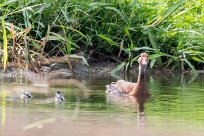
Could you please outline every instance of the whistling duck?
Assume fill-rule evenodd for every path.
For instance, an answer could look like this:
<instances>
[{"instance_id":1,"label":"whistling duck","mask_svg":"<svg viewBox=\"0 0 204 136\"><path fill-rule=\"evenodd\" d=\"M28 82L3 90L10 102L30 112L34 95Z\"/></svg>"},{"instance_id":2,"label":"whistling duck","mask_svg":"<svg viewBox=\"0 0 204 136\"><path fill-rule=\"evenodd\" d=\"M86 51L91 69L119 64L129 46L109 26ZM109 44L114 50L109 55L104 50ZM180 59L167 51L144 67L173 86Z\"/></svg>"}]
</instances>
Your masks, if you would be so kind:
<instances>
[{"instance_id":1,"label":"whistling duck","mask_svg":"<svg viewBox=\"0 0 204 136\"><path fill-rule=\"evenodd\" d=\"M122 80L118 80L117 82L113 82L109 85L106 86L107 89L106 90L107 93L116 94L114 93L121 94L127 94L133 96L150 96L150 95L147 88L145 77L146 70L148 63L148 54L146 53L141 53L139 59L138 57L139 68L138 79L136 83L133 83Z\"/></svg>"},{"instance_id":2,"label":"whistling duck","mask_svg":"<svg viewBox=\"0 0 204 136\"><path fill-rule=\"evenodd\" d=\"M20 99L28 99L32 98L32 96L29 91L26 91L22 90L24 91L19 91L18 95Z\"/></svg>"},{"instance_id":3,"label":"whistling duck","mask_svg":"<svg viewBox=\"0 0 204 136\"><path fill-rule=\"evenodd\" d=\"M58 90L55 94L55 102L59 103L65 101L65 99L61 92L59 91Z\"/></svg>"}]
</instances>

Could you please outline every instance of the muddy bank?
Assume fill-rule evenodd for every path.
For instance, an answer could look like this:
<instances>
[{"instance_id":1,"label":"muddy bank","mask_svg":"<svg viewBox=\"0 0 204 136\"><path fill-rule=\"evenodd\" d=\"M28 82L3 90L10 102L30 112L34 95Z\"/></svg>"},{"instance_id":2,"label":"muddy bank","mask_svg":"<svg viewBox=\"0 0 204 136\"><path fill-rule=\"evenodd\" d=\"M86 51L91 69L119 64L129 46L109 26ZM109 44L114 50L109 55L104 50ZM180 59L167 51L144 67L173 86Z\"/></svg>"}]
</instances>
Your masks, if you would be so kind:
<instances>
[{"instance_id":1,"label":"muddy bank","mask_svg":"<svg viewBox=\"0 0 204 136\"><path fill-rule=\"evenodd\" d=\"M5 81L8 80L20 80L27 80L31 83L38 84L47 84L47 81L54 79L77 79L82 78L80 79L85 79L88 77L108 77L112 76L111 71L119 64L115 63L105 62L101 62L99 63L95 63L88 66L82 63L78 63L77 65L73 65L72 69L70 69L68 65L64 63L54 63L50 65L45 65L40 68L38 72L34 72L34 71L29 69L12 67L8 67L4 73L4 69L0 69L0 79ZM162 73L167 74L171 74L175 72L172 71L167 69L165 70L151 69L149 68L147 72L153 74L160 74ZM137 75L138 73L138 68L139 67L135 66L130 69L130 75ZM125 74L124 69L119 70L116 75L120 75L118 76L124 77ZM203 73L203 71L198 71L199 73Z\"/></svg>"},{"instance_id":2,"label":"muddy bank","mask_svg":"<svg viewBox=\"0 0 204 136\"><path fill-rule=\"evenodd\" d=\"M30 69L23 68L9 67L8 67L5 72L3 69L0 69L1 75L1 77L9 77L14 75L15 74L20 74L21 71L29 71L33 73L37 73L38 75L45 76L59 74L59 75L70 76L70 77L75 76L79 76L94 75L99 75L110 74L110 72L118 65L115 63L107 63L103 62L105 63L100 63L89 66L81 64L76 65L72 67L72 69L69 68L66 64L56 63L49 66L42 66L39 70L39 72L36 72Z\"/></svg>"},{"instance_id":3,"label":"muddy bank","mask_svg":"<svg viewBox=\"0 0 204 136\"><path fill-rule=\"evenodd\" d=\"M69 67L65 64L60 63L56 63L48 66L47 65L43 66L39 69L39 72L35 72L32 70L23 68L9 67L8 67L5 72L2 68L0 71L0 79L5 81L7 80L11 81L12 79L15 80L27 80L31 83L36 84L47 84L48 81L54 79L61 79L84 78L92 76L95 77L99 77L110 76L110 72L118 65L115 63L100 63L89 66L83 64L79 64L72 67L72 69L68 68ZM122 74L122 69L121 72Z\"/></svg>"}]
</instances>

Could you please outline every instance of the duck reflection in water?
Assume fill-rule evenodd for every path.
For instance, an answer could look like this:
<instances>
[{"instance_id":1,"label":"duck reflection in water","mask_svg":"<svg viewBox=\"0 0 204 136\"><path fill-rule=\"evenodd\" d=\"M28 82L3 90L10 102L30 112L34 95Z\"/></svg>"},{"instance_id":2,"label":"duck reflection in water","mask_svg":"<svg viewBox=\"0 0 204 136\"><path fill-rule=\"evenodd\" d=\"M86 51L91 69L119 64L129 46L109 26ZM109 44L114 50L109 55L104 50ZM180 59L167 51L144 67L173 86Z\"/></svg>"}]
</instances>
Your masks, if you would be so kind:
<instances>
[{"instance_id":1,"label":"duck reflection in water","mask_svg":"<svg viewBox=\"0 0 204 136\"><path fill-rule=\"evenodd\" d=\"M136 112L140 113L139 114L139 116L144 116L144 108L145 110L144 105L145 103L150 96L135 96L121 95L121 94L119 95L107 94L106 97L108 103L115 104L121 106L132 106L136 107Z\"/></svg>"},{"instance_id":2,"label":"duck reflection in water","mask_svg":"<svg viewBox=\"0 0 204 136\"><path fill-rule=\"evenodd\" d=\"M141 53L139 58L138 59L139 69L138 78L136 83L128 82L123 80L119 80L108 85L106 85L107 101L112 103L116 103L122 105L135 105L138 112L139 117L141 116L143 119L144 115L144 104L146 101L150 96L150 94L148 90L146 79L146 70L148 63L148 54L146 53Z\"/></svg>"}]
</instances>

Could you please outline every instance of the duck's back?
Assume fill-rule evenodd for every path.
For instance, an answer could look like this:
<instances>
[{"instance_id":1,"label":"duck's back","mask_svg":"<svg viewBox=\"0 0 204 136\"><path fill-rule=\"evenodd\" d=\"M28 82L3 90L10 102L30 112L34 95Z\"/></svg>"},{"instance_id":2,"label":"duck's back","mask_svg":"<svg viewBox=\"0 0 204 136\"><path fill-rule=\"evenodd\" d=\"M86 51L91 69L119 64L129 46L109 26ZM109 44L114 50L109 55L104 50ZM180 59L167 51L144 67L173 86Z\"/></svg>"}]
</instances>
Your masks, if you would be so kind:
<instances>
[{"instance_id":1,"label":"duck's back","mask_svg":"<svg viewBox=\"0 0 204 136\"><path fill-rule=\"evenodd\" d=\"M114 93L116 94L118 93L127 94L131 92L133 90L137 83L133 83L122 80L118 80L117 82L113 82L105 87L107 88L106 91L110 93Z\"/></svg>"}]
</instances>

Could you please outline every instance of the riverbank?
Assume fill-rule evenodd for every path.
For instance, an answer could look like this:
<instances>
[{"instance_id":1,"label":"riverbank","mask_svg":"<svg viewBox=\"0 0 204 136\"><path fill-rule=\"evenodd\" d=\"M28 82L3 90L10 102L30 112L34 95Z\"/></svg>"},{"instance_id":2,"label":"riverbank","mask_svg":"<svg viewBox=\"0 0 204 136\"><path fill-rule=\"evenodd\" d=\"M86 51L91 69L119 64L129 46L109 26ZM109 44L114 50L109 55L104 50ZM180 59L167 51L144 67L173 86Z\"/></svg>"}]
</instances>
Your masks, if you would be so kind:
<instances>
[{"instance_id":1,"label":"riverbank","mask_svg":"<svg viewBox=\"0 0 204 136\"><path fill-rule=\"evenodd\" d=\"M26 68L24 68L8 67L5 72L2 68L0 71L1 72L0 79L16 78L17 79L26 78L30 80L33 83L39 82L42 83L42 80L61 79L81 78L92 77L107 77L113 75L118 75L122 77L126 74L125 73L124 69L119 70L117 73L111 73L111 72L118 64L114 62L102 62L98 63L90 64L89 66L81 63L76 65L73 65L71 70L66 63L56 63L49 66L43 66L38 70L40 71L36 72L30 69ZM148 68L148 73L157 74L162 74L160 73L168 74L175 73L175 71L172 71L168 69L162 70L156 69L152 69ZM138 71L138 68L139 67L135 66L130 69L130 75L137 75ZM190 71L186 71L183 73L190 73ZM202 69L201 71L200 69L199 73L203 73Z\"/></svg>"},{"instance_id":2,"label":"riverbank","mask_svg":"<svg viewBox=\"0 0 204 136\"><path fill-rule=\"evenodd\" d=\"M115 63L111 63L105 62L101 63L95 64L89 66L82 64L73 65L71 70L65 63L56 63L49 66L43 66L38 70L40 71L36 72L32 70L27 68L24 68L8 67L5 72L3 69L0 69L1 74L0 77L1 79L6 78L20 76L28 76L30 73L31 77L34 76L36 76L32 78L35 78L38 74L38 76L49 79L56 78L67 78L80 77L92 75L93 76L99 76L110 75L111 71L118 65ZM120 69L119 73L123 73L122 69L121 71Z\"/></svg>"}]
</instances>

